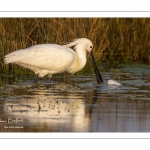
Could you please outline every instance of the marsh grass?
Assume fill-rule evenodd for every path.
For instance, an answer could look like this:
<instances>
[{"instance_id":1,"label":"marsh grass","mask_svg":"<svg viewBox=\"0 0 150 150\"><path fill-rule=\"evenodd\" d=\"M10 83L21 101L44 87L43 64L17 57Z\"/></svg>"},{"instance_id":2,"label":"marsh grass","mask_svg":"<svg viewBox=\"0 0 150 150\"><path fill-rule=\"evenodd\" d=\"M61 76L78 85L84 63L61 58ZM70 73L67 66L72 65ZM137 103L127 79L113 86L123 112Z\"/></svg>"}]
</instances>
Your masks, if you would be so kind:
<instances>
[{"instance_id":1,"label":"marsh grass","mask_svg":"<svg viewBox=\"0 0 150 150\"><path fill-rule=\"evenodd\" d=\"M74 39L83 37L88 38L93 42L94 47L94 51L97 63L100 64L103 62L109 65L117 65L121 63L139 62L150 63L150 18L0 18L0 74L32 74L32 72L26 69L21 68L16 65L4 65L3 59L5 55L16 50L22 49L36 44L49 43L66 44ZM85 70L89 70L86 67Z\"/></svg>"}]
</instances>

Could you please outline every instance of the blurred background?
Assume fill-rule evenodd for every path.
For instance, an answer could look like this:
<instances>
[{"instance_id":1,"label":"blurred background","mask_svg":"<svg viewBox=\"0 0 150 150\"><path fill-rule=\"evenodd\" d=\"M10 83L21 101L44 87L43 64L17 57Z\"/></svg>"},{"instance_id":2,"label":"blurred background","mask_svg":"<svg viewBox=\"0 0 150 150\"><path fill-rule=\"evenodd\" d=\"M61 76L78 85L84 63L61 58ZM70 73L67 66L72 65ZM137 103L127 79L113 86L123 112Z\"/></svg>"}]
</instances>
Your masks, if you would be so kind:
<instances>
[{"instance_id":1,"label":"blurred background","mask_svg":"<svg viewBox=\"0 0 150 150\"><path fill-rule=\"evenodd\" d=\"M109 66L117 66L121 63L125 64L134 63L143 63L150 64L150 19L148 18L0 18L0 73L5 74L20 73L26 70L14 65L3 65L4 54L5 55L16 50L22 49L37 44L47 43L64 44L73 40L77 38L89 38L93 43L94 47L94 51L97 63L101 63L106 64Z\"/></svg>"}]
</instances>

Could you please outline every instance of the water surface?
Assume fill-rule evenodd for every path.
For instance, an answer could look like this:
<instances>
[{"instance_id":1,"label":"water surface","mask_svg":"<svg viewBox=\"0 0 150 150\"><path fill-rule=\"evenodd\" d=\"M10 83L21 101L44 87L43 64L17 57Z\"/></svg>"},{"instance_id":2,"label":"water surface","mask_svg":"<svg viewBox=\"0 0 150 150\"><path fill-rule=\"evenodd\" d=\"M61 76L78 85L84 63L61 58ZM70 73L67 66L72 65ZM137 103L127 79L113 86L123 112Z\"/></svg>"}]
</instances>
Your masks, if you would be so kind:
<instances>
[{"instance_id":1,"label":"water surface","mask_svg":"<svg viewBox=\"0 0 150 150\"><path fill-rule=\"evenodd\" d=\"M55 75L52 83L49 88L46 77L40 80L38 85L32 84L33 76L29 75L17 77L0 75L0 132L150 132L150 77L149 79L150 72L150 66L144 65L129 65L131 66L122 65L118 73L114 73L114 69L106 69L101 73L104 80L104 84L98 86L94 74L78 75ZM106 84L109 79L117 80L122 86L112 86Z\"/></svg>"}]
</instances>

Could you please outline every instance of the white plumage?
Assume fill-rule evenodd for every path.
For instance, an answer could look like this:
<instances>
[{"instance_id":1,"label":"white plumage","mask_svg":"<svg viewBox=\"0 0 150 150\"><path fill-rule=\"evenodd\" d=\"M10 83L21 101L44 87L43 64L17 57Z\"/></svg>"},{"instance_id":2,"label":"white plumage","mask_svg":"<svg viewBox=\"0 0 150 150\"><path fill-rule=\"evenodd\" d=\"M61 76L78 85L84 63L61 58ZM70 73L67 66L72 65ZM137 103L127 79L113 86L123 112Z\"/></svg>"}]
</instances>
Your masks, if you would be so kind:
<instances>
[{"instance_id":1,"label":"white plumage","mask_svg":"<svg viewBox=\"0 0 150 150\"><path fill-rule=\"evenodd\" d=\"M5 56L5 64L13 63L21 66L22 67L27 68L33 71L41 77L48 75L49 77L53 77L51 76L56 73L60 73L66 71L73 74L74 73L82 69L86 64L87 59L86 56L86 52L87 52L91 53L93 46L92 42L88 39L84 38L80 38L82 39L77 39L70 43L66 45L48 44L41 44L32 46L28 48L15 51ZM74 46L74 50L68 47L71 47Z\"/></svg>"}]
</instances>

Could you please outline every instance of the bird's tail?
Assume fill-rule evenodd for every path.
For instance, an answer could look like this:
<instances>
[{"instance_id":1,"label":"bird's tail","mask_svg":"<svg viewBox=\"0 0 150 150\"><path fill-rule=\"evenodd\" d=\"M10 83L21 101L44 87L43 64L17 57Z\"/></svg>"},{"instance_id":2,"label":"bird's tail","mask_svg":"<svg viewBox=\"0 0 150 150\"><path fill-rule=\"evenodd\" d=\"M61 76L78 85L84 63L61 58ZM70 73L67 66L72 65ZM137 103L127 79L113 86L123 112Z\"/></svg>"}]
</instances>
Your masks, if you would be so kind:
<instances>
[{"instance_id":1,"label":"bird's tail","mask_svg":"<svg viewBox=\"0 0 150 150\"><path fill-rule=\"evenodd\" d=\"M4 62L5 64L14 63L24 58L24 55L23 50L18 50L20 51L16 51L11 53L4 56Z\"/></svg>"}]
</instances>

